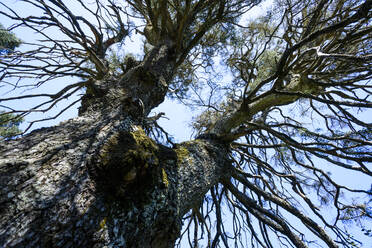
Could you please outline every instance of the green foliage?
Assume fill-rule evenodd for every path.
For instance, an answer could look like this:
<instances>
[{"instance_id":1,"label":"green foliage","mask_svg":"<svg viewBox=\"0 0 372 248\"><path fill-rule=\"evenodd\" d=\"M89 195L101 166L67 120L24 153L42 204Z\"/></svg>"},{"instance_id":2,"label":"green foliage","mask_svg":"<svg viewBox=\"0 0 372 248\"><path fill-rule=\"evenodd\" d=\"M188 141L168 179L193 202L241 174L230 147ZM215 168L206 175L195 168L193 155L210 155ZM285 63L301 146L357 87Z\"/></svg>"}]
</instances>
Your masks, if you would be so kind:
<instances>
[{"instance_id":1,"label":"green foliage","mask_svg":"<svg viewBox=\"0 0 372 248\"><path fill-rule=\"evenodd\" d=\"M232 242L242 242L240 247L304 247L308 244L320 247L359 247L361 243L345 230L345 225L356 224L366 236L371 236L371 230L362 223L371 219L371 191L340 179L340 175L348 177L348 171L370 177L372 127L359 113L371 109L370 97L371 81L371 13L369 0L304 1L280 0L270 1L273 6L263 17L250 16L248 9L260 1L233 0L187 1L165 0L128 0L129 8L115 3L108 7L104 1L93 1L104 14L95 13L97 24L92 25L79 14L66 14L73 20L68 31L70 40L48 40L29 53L19 54L21 63L0 65L6 81L34 78L38 87L56 77L77 76L89 82L67 88L50 97L51 106L68 97L74 87L85 87L94 80L122 78L141 83L146 92L139 90L133 93L148 98L147 89L155 89L155 71L146 69L151 66L166 78L170 77L168 95L193 108L198 107L205 109L193 122L195 133L200 139L208 137L217 142L225 141L231 152L231 177L227 174L205 197L211 199L201 206L199 217L196 210L184 219L188 228L187 235L193 232L195 246L203 238L207 229L209 246L214 247ZM151 176L142 177L152 168L157 171L164 187L168 185L171 174L160 166L162 162L158 147L141 131L125 136L112 136L99 154L102 165L101 177L114 189L109 191L124 197L136 183L149 181L149 187L153 186ZM50 26L63 27L59 17L67 12L62 1L53 1L53 11L44 15L47 20L37 27L38 16L21 19L40 34L46 33ZM146 39L143 52L137 56L120 53L113 45L124 46L125 37L130 37L139 32ZM163 43L172 45L167 58L175 71L172 75L157 65ZM179 162L189 163L189 150L183 147L174 149ZM290 214L305 226L307 232L291 224L292 219L285 219ZM319 243L303 235L310 231L326 243ZM49 1L29 0L34 4L39 3L41 9L50 8ZM160 114L148 119L150 124L163 131L156 121L160 118ZM227 219L233 222L235 233L227 235L229 225L223 226ZM78 31L80 25L88 27L85 36ZM145 190L134 189L133 200ZM46 66L35 67L43 57ZM10 50L16 48L16 43L6 43ZM271 237L279 236L278 242L271 244ZM132 17L143 21L130 24ZM41 110L44 103L31 110ZM86 96L94 95L87 89ZM168 143L173 145L165 132ZM127 84L119 84L127 90ZM99 227L105 226L105 218Z\"/></svg>"},{"instance_id":2,"label":"green foliage","mask_svg":"<svg viewBox=\"0 0 372 248\"><path fill-rule=\"evenodd\" d=\"M10 114L2 114L2 112L0 112L0 138L11 138L21 133L22 132L19 128L19 126L24 120L23 118L15 116L16 115Z\"/></svg>"},{"instance_id":3,"label":"green foliage","mask_svg":"<svg viewBox=\"0 0 372 248\"><path fill-rule=\"evenodd\" d=\"M274 73L276 68L277 62L279 60L280 56L279 52L276 50L265 50L257 61L257 73L256 80L254 80L258 82L262 81Z\"/></svg>"},{"instance_id":4,"label":"green foliage","mask_svg":"<svg viewBox=\"0 0 372 248\"><path fill-rule=\"evenodd\" d=\"M118 55L118 54L113 52L113 53L110 54L108 58L109 64L109 68L112 73L117 74L122 74L125 70L124 62L123 58Z\"/></svg>"},{"instance_id":5,"label":"green foliage","mask_svg":"<svg viewBox=\"0 0 372 248\"><path fill-rule=\"evenodd\" d=\"M138 65L139 63L135 55L129 53L124 56L120 55L118 52L110 51L110 53L106 58L109 65L109 69L111 74L115 76L119 77L125 73L132 68Z\"/></svg>"},{"instance_id":6,"label":"green foliage","mask_svg":"<svg viewBox=\"0 0 372 248\"><path fill-rule=\"evenodd\" d=\"M6 54L13 51L16 47L19 47L22 41L18 38L12 33L6 30L2 24L0 24L0 54Z\"/></svg>"},{"instance_id":7,"label":"green foliage","mask_svg":"<svg viewBox=\"0 0 372 248\"><path fill-rule=\"evenodd\" d=\"M234 76L234 84L238 85L243 82L248 84L248 91L254 89L256 85L275 73L278 62L280 58L280 52L284 49L281 41L275 41L271 38L271 34L275 32L274 23L268 18L271 16L264 16L248 22L247 28L237 33L233 40L232 38L229 44L232 48L230 54L226 58L226 65L230 67Z\"/></svg>"},{"instance_id":8,"label":"green foliage","mask_svg":"<svg viewBox=\"0 0 372 248\"><path fill-rule=\"evenodd\" d=\"M233 112L234 111L240 106L241 102L235 99L231 96L227 97L226 101L222 101L218 106L218 108L212 108L202 112L202 113L193 119L192 127L197 131L197 134L201 134L204 132L209 132L215 125L217 121Z\"/></svg>"},{"instance_id":9,"label":"green foliage","mask_svg":"<svg viewBox=\"0 0 372 248\"><path fill-rule=\"evenodd\" d=\"M23 118L10 114L4 114L0 110L0 138L12 138L22 132L19 128L20 123L23 121ZM17 38L14 34L6 30L2 24L0 24L0 55L9 53L13 51L17 47L21 44L21 40Z\"/></svg>"}]
</instances>

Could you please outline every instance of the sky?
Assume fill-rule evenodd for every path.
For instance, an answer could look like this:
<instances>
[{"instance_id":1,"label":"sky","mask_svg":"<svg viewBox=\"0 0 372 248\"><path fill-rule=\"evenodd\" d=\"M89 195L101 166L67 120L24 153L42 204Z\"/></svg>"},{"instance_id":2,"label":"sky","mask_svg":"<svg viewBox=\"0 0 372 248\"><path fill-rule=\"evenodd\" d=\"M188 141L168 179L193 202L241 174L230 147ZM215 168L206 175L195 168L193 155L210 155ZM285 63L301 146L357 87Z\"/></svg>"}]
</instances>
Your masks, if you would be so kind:
<instances>
[{"instance_id":1,"label":"sky","mask_svg":"<svg viewBox=\"0 0 372 248\"><path fill-rule=\"evenodd\" d=\"M193 133L190 125L193 117L197 114L188 107L174 100L166 99L163 103L152 111L153 115L160 112L166 113L165 118L159 119L159 124L170 134L174 136L176 142L189 141ZM45 84L30 91L24 91L24 89L11 91L0 88L0 97L9 97L21 94L54 93L76 79L68 78L55 81L51 84ZM36 123L28 130L31 131L43 127L56 125L60 122L77 116L80 103L69 109L56 119ZM23 130L28 127L29 121L53 116L57 114L66 105L67 101L63 104L57 104L57 106L45 114L37 113L32 114L26 117L25 122L19 127ZM34 11L33 15L37 14L36 9L30 9L30 6L19 1L13 0L2 0L1 2L17 11L22 17L30 14L30 10ZM140 53L142 43L141 38L138 34L136 37L126 40L124 48L124 54L129 53ZM14 32L19 38L27 42L36 42L37 37L34 32L25 28L17 29ZM24 109L25 106L32 106L40 103L40 98L37 98L25 100L17 100L10 103L11 106L17 109ZM259 16L266 7L270 5L270 0L254 8L253 8L249 15L243 18L243 20L251 19ZM6 18L1 17L0 21L5 27L9 27L13 22ZM68 102L73 102L78 96L69 97ZM54 31L54 36L59 37L58 31ZM20 49L26 49L27 45L22 45ZM73 5L74 1L68 2ZM0 9L5 8L0 5ZM76 6L77 10L80 7Z\"/></svg>"},{"instance_id":2,"label":"sky","mask_svg":"<svg viewBox=\"0 0 372 248\"><path fill-rule=\"evenodd\" d=\"M153 114L164 112L166 113L166 118L159 119L159 124L175 137L175 140L179 142L182 141L189 140L191 135L192 130L188 124L191 123L192 116L192 112L189 108L178 102L167 99L162 104L152 111ZM16 96L22 94L53 93L76 80L72 78L68 78L55 81L51 84L45 84L31 90L27 89L14 90L9 88L0 88L0 98ZM56 125L62 121L78 116L78 108L81 104L76 104L57 118L52 120L35 123L29 130L29 132L38 128ZM28 127L29 121L53 116L57 114L66 104L66 101L65 104L59 104L50 111L45 114L34 113L25 118L25 122L21 124L20 128L23 130ZM16 10L21 16L30 14L30 7L18 1L7 0L3 0L2 3ZM124 53L140 53L141 38L138 34L137 37L131 39L127 39L124 49ZM39 98L35 98L31 99L25 99L12 101L7 103L10 106L16 109L25 109L25 107L33 106L39 103L41 99ZM33 42L37 39L34 32L25 28L17 29L13 32L21 39L27 42ZM0 21L5 27L9 27L13 22L7 18L1 17ZM77 97L76 95L69 98L67 102L73 102ZM20 50L27 49L27 45L21 45ZM0 5L0 9L5 8ZM55 32L56 37L59 32Z\"/></svg>"},{"instance_id":3,"label":"sky","mask_svg":"<svg viewBox=\"0 0 372 248\"><path fill-rule=\"evenodd\" d=\"M159 124L169 133L174 136L176 142L186 141L190 139L192 135L192 129L190 125L192 117L196 115L194 111L176 101L166 99L161 105L153 110L153 113L157 113L162 112L166 113L165 118L159 120ZM369 178L360 177L351 172L347 176L338 170L334 170L330 168L335 177L347 184L360 187L370 184ZM54 120L34 124L30 131L39 128L49 126L56 125L60 122L77 116L77 110L79 103ZM75 80L71 78L67 78L53 82L53 84L46 84L27 93L56 92L57 88L61 88ZM30 15L30 9L20 2L12 0L1 0L2 3L14 9L22 15ZM125 53L135 53L139 51L140 40L137 36L133 41L127 40L125 47L124 46ZM41 99L34 99L32 100L19 100L12 103L12 106L16 108L23 108L37 104ZM35 39L35 34L29 30L23 29L15 31L16 35L23 40L27 41ZM266 3L266 5L256 8L251 11L250 15L244 18L253 18L261 14L262 12L270 3ZM9 92L1 88L0 89L0 98L13 96L23 92L23 89ZM46 116L39 114L34 114L29 117L27 117L25 123L21 124L21 128L26 128L28 121L41 118ZM48 113L49 117L55 115L65 105L59 104ZM6 27L11 26L11 21L2 17L1 16L0 22ZM75 95L69 99L70 102L79 97ZM361 237L365 243L371 240L364 237ZM371 121L372 117L364 115L367 120ZM370 248L368 245L362 247ZM58 32L54 34L58 37ZM0 9L4 9L1 5Z\"/></svg>"}]
</instances>

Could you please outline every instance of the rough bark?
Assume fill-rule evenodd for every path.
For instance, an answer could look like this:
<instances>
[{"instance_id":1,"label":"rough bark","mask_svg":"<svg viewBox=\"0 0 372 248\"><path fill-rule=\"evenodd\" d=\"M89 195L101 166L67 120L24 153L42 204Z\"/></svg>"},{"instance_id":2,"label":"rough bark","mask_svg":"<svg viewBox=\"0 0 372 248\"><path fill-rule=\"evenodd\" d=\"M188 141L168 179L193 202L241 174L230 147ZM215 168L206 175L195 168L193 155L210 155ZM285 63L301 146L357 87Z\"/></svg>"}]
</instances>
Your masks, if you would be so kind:
<instances>
[{"instance_id":1,"label":"rough bark","mask_svg":"<svg viewBox=\"0 0 372 248\"><path fill-rule=\"evenodd\" d=\"M163 45L154 49L142 64L132 69L120 80L108 78L99 82L91 82L94 90L85 94L79 116L54 127L39 129L20 139L0 144L0 247L172 247L179 234L182 224L181 219L184 214L201 201L204 195L219 179L226 171L228 160L228 152L226 147L211 139L198 140L182 143L172 148L165 147L148 138L140 127L142 120L152 109L163 101L167 88L167 83L172 76L174 61L171 45Z\"/></svg>"}]
</instances>

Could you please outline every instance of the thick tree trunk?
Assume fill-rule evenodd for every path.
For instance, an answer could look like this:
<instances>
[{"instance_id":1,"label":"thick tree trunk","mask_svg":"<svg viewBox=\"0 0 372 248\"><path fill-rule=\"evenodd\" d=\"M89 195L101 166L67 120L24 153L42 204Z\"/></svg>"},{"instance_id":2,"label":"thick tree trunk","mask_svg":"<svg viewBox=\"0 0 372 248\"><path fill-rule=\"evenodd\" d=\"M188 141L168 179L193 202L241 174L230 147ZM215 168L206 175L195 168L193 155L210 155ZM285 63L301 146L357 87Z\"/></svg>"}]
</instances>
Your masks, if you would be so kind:
<instances>
[{"instance_id":1,"label":"thick tree trunk","mask_svg":"<svg viewBox=\"0 0 372 248\"><path fill-rule=\"evenodd\" d=\"M153 51L140 66L132 69L121 80L109 79L94 83L95 92L88 92L83 101L79 117L62 123L58 126L35 131L21 139L0 144L0 247L172 247L180 232L182 216L189 210L201 201L204 195L219 179L225 173L228 162L228 149L221 144L210 139L196 140L180 144L172 149L157 144L145 135L139 124L149 111L163 101L173 68L170 47L160 46Z\"/></svg>"}]
</instances>

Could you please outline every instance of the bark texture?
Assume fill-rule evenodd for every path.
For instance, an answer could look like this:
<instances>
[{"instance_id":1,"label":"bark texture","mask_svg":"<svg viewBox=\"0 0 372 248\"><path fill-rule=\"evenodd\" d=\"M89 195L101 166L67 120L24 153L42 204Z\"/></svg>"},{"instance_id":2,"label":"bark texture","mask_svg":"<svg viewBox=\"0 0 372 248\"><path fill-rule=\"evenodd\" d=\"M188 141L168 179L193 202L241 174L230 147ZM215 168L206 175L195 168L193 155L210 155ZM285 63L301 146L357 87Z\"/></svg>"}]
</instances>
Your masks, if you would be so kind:
<instances>
[{"instance_id":1,"label":"bark texture","mask_svg":"<svg viewBox=\"0 0 372 248\"><path fill-rule=\"evenodd\" d=\"M183 143L171 148L165 147L148 138L140 127L142 119L155 107L163 101L167 88L167 83L172 76L174 61L170 45L163 45L154 49L142 64L132 69L120 80L108 78L99 82L91 82L94 86L94 91L85 93L79 117L62 123L58 126L37 130L20 139L0 144L0 247L172 247L179 234L182 225L181 218L188 210L200 202L205 194L226 172L228 157L227 148L213 139L201 139Z\"/></svg>"}]
</instances>

